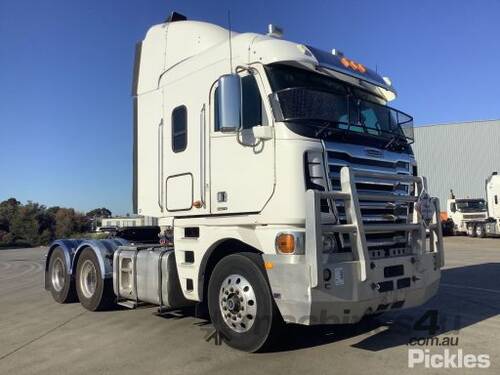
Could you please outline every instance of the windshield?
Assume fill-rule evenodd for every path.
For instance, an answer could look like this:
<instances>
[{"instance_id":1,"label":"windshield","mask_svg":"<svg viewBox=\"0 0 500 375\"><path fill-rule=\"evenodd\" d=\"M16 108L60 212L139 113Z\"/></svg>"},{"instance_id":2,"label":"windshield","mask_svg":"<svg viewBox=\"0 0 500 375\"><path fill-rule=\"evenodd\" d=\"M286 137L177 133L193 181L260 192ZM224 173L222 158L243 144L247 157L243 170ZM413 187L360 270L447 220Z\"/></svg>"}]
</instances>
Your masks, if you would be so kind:
<instances>
[{"instance_id":1,"label":"windshield","mask_svg":"<svg viewBox=\"0 0 500 375\"><path fill-rule=\"evenodd\" d=\"M382 99L366 91L361 90L330 77L305 70L281 64L275 64L265 67L273 92L271 99L274 109L280 108L274 113L279 121L299 123L305 123L314 130L313 136L322 138L340 132L352 132L361 135L383 138L385 142L402 143L407 144L413 142L413 119L408 115L386 106Z\"/></svg>"},{"instance_id":2,"label":"windshield","mask_svg":"<svg viewBox=\"0 0 500 375\"><path fill-rule=\"evenodd\" d=\"M484 200L459 200L461 201L456 201L456 206L458 211L463 212L469 212L486 211L486 205Z\"/></svg>"}]
</instances>

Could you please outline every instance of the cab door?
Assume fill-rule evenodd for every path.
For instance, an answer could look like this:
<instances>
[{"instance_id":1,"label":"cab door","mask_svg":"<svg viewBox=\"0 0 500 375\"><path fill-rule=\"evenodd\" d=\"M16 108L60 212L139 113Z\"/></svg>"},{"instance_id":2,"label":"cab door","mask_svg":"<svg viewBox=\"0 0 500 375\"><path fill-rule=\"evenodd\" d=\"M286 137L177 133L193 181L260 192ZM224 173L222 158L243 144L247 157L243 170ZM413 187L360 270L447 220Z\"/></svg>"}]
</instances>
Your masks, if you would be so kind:
<instances>
[{"instance_id":1,"label":"cab door","mask_svg":"<svg viewBox=\"0 0 500 375\"><path fill-rule=\"evenodd\" d=\"M274 139L264 140L257 140L254 136L255 126L272 126L268 109L262 99L262 83L258 75L246 72L241 75L242 98L241 127L239 131L229 133L221 132L218 120L218 111L217 84L213 87L211 95L210 126L210 184L211 214L257 213L261 211L273 194L275 183Z\"/></svg>"}]
</instances>

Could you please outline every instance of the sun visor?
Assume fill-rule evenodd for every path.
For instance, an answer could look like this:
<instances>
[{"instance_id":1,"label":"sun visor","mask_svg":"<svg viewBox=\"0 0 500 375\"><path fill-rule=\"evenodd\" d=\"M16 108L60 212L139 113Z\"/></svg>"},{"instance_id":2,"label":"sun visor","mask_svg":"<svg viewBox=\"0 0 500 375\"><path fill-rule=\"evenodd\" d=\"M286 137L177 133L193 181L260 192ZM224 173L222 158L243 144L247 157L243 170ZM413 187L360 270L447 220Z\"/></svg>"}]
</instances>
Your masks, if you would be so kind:
<instances>
[{"instance_id":1,"label":"sun visor","mask_svg":"<svg viewBox=\"0 0 500 375\"><path fill-rule=\"evenodd\" d=\"M339 53L330 53L307 45L307 48L317 60L320 67L334 71L360 80L365 85L376 90L384 96L389 101L395 99L396 95L396 91L392 86L389 79L381 76L377 73L361 64L345 57Z\"/></svg>"}]
</instances>

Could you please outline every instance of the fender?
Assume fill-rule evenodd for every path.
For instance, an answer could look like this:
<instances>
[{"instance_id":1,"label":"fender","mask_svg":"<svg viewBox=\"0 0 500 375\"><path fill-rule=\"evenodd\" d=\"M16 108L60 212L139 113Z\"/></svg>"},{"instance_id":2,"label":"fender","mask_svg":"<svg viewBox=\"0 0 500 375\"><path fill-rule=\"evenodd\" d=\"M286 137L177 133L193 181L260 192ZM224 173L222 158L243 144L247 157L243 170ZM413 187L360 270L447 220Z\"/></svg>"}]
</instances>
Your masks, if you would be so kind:
<instances>
[{"instance_id":1,"label":"fender","mask_svg":"<svg viewBox=\"0 0 500 375\"><path fill-rule=\"evenodd\" d=\"M72 279L74 279L79 256L85 248L89 248L93 250L98 260L101 273L105 279L112 277L112 262L113 254L119 246L130 244L127 240L120 238L112 238L114 239L96 240L83 240L63 239L54 241L50 246L47 254L45 266L45 289L48 289L49 285L48 269L49 267L50 257L54 249L59 246L63 250L65 257L66 268Z\"/></svg>"},{"instance_id":2,"label":"fender","mask_svg":"<svg viewBox=\"0 0 500 375\"><path fill-rule=\"evenodd\" d=\"M112 238L114 239L96 240L83 240L77 247L72 263L72 275L75 277L78 260L82 252L85 248L89 248L93 250L98 260L101 273L104 279L112 278L113 272L113 254L119 246L127 245L129 242L121 238Z\"/></svg>"}]
</instances>

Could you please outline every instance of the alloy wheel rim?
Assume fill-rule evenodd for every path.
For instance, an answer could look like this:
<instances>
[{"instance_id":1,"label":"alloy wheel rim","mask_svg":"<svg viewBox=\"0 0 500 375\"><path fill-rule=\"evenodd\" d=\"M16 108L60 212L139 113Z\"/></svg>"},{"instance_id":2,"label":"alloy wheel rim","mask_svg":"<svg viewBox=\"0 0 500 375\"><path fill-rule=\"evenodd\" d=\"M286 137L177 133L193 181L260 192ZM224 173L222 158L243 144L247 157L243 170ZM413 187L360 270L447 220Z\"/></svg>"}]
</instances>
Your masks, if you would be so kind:
<instances>
[{"instance_id":1,"label":"alloy wheel rim","mask_svg":"<svg viewBox=\"0 0 500 375\"><path fill-rule=\"evenodd\" d=\"M80 276L80 289L85 297L89 299L93 296L96 290L97 282L97 272L95 267L92 261L86 260L83 264L81 269Z\"/></svg>"},{"instance_id":2,"label":"alloy wheel rim","mask_svg":"<svg viewBox=\"0 0 500 375\"><path fill-rule=\"evenodd\" d=\"M65 283L65 277L64 266L61 259L57 258L54 262L52 270L52 273L51 278L53 287L55 291L59 292L63 290Z\"/></svg>"},{"instance_id":3,"label":"alloy wheel rim","mask_svg":"<svg viewBox=\"0 0 500 375\"><path fill-rule=\"evenodd\" d=\"M243 333L249 331L253 325L256 318L257 308L257 303L254 290L249 281L243 276L236 274L232 274L224 279L221 285L219 295L219 306L221 314L226 325L232 330L239 333Z\"/></svg>"}]
</instances>

